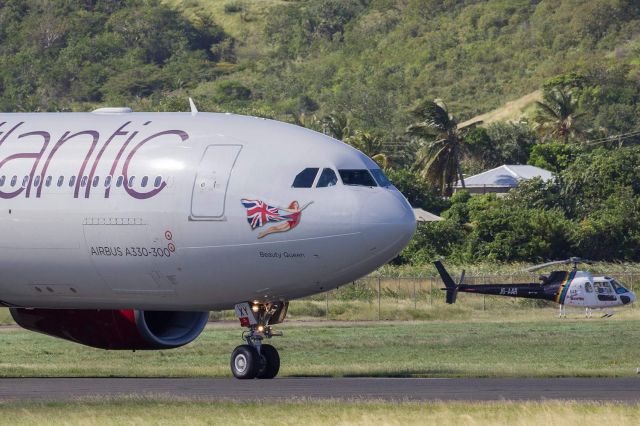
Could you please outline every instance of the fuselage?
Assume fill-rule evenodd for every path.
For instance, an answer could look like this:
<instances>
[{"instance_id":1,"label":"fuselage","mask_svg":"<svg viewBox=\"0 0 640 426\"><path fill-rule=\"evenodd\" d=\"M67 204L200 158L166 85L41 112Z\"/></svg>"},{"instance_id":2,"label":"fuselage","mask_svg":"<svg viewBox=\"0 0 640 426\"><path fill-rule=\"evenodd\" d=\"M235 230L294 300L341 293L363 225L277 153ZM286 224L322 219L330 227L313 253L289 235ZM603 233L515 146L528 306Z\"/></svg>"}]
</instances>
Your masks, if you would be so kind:
<instances>
[{"instance_id":1,"label":"fuselage","mask_svg":"<svg viewBox=\"0 0 640 426\"><path fill-rule=\"evenodd\" d=\"M225 309L245 300L287 300L331 289L365 275L391 259L407 244L415 229L415 219L408 202L395 188L374 178L369 185L361 173L380 174L379 167L364 154L336 140L307 129L270 120L226 114L150 113L0 114L0 301L10 306L85 309L206 310Z\"/></svg>"}]
</instances>

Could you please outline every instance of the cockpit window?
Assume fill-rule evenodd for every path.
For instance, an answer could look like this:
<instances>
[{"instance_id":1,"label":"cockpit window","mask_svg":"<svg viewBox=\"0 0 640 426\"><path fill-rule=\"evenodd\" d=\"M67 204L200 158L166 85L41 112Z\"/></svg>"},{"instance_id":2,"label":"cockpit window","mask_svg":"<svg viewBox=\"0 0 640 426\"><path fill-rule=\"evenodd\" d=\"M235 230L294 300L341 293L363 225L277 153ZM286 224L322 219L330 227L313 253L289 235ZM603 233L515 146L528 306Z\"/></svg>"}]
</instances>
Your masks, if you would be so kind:
<instances>
[{"instance_id":1,"label":"cockpit window","mask_svg":"<svg viewBox=\"0 0 640 426\"><path fill-rule=\"evenodd\" d=\"M333 169L328 168L324 168L317 183L316 187L320 188L323 187L328 187L336 185L338 179Z\"/></svg>"},{"instance_id":2,"label":"cockpit window","mask_svg":"<svg viewBox=\"0 0 640 426\"><path fill-rule=\"evenodd\" d=\"M384 187L391 186L392 184L381 169L370 169L371 173L378 184L379 186Z\"/></svg>"},{"instance_id":3,"label":"cockpit window","mask_svg":"<svg viewBox=\"0 0 640 426\"><path fill-rule=\"evenodd\" d=\"M293 188L311 188L318 172L320 168L307 168L302 171L296 176L292 185Z\"/></svg>"},{"instance_id":4,"label":"cockpit window","mask_svg":"<svg viewBox=\"0 0 640 426\"><path fill-rule=\"evenodd\" d=\"M622 294L627 292L628 290L622 285L615 280L612 279L610 282L614 289L617 294Z\"/></svg>"},{"instance_id":5,"label":"cockpit window","mask_svg":"<svg viewBox=\"0 0 640 426\"><path fill-rule=\"evenodd\" d=\"M343 169L338 171L342 180L343 184L347 185L358 186L366 186L373 187L377 186L375 181L371 175L368 170L350 169Z\"/></svg>"}]
</instances>

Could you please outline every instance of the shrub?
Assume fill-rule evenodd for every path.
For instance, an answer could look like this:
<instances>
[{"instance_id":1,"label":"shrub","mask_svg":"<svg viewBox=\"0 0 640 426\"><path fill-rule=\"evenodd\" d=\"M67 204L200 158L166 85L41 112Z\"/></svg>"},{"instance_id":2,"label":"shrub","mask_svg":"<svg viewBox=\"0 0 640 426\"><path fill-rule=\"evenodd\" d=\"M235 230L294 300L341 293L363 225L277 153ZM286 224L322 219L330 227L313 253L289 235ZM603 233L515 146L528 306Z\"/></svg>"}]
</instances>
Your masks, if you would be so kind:
<instances>
[{"instance_id":1,"label":"shrub","mask_svg":"<svg viewBox=\"0 0 640 426\"><path fill-rule=\"evenodd\" d=\"M236 1L234 2L226 3L224 6L224 12L228 14L232 14L242 12L244 9L244 5L241 3Z\"/></svg>"}]
</instances>

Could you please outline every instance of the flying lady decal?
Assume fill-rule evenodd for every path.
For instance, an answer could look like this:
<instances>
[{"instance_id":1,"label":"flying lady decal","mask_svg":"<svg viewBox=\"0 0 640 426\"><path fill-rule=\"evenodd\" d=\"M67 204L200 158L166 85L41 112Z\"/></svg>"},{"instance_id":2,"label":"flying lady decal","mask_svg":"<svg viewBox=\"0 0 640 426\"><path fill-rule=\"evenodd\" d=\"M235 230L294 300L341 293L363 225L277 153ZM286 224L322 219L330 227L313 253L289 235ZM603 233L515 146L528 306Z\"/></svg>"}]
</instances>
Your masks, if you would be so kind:
<instances>
[{"instance_id":1,"label":"flying lady decal","mask_svg":"<svg viewBox=\"0 0 640 426\"><path fill-rule=\"evenodd\" d=\"M308 207L313 202L310 202L301 208L297 201L292 201L287 208L278 207L270 205L260 200L242 199L241 201L247 212L247 220L252 229L264 226L271 222L279 223L270 227L258 234L258 238L262 238L270 234L275 233L286 232L294 228L300 223L302 211Z\"/></svg>"}]
</instances>

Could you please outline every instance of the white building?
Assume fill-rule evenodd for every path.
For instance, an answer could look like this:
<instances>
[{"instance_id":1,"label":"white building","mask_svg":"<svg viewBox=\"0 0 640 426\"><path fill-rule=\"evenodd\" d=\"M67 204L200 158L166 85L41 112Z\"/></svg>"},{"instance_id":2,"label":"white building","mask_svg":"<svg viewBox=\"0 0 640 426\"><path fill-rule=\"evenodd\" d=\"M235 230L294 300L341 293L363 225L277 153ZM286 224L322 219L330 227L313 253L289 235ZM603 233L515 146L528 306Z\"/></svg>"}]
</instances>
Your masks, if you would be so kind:
<instances>
[{"instance_id":1,"label":"white building","mask_svg":"<svg viewBox=\"0 0 640 426\"><path fill-rule=\"evenodd\" d=\"M423 209L414 207L413 209L416 219L417 222L427 222L440 221L444 220L443 218L427 211Z\"/></svg>"},{"instance_id":2,"label":"white building","mask_svg":"<svg viewBox=\"0 0 640 426\"><path fill-rule=\"evenodd\" d=\"M466 189L472 194L499 193L505 193L517 186L520 180L528 180L539 176L544 182L553 179L553 174L549 171L534 166L526 165L503 165L501 166L464 179ZM461 184L458 180L454 187L455 191L463 189Z\"/></svg>"}]
</instances>

